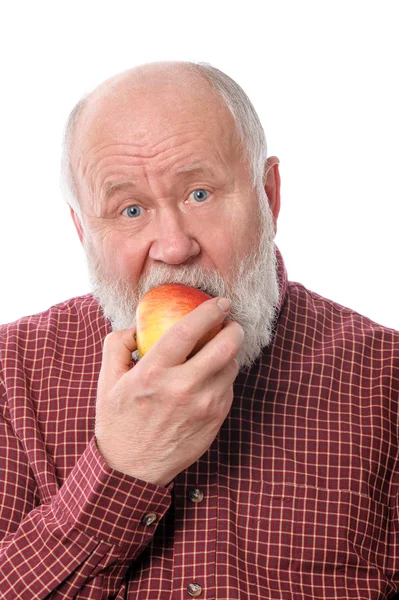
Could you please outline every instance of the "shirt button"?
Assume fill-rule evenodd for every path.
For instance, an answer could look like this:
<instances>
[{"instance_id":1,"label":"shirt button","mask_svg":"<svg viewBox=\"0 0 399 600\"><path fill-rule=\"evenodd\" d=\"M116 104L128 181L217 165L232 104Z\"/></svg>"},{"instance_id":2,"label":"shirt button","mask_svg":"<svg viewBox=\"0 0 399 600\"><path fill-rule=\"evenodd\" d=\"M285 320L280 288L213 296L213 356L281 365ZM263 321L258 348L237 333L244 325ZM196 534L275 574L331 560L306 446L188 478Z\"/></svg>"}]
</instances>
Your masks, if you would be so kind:
<instances>
[{"instance_id":1,"label":"shirt button","mask_svg":"<svg viewBox=\"0 0 399 600\"><path fill-rule=\"evenodd\" d=\"M194 488L189 492L189 496L190 500L194 503L198 503L202 501L204 497L204 496L203 492L199 489L198 488Z\"/></svg>"},{"instance_id":2,"label":"shirt button","mask_svg":"<svg viewBox=\"0 0 399 600\"><path fill-rule=\"evenodd\" d=\"M202 591L202 587L197 583L190 583L187 588L188 594L193 597L198 597L201 595Z\"/></svg>"},{"instance_id":3,"label":"shirt button","mask_svg":"<svg viewBox=\"0 0 399 600\"><path fill-rule=\"evenodd\" d=\"M154 513L148 513L143 517L142 522L147 526L148 526L154 523L157 519L157 515Z\"/></svg>"}]
</instances>

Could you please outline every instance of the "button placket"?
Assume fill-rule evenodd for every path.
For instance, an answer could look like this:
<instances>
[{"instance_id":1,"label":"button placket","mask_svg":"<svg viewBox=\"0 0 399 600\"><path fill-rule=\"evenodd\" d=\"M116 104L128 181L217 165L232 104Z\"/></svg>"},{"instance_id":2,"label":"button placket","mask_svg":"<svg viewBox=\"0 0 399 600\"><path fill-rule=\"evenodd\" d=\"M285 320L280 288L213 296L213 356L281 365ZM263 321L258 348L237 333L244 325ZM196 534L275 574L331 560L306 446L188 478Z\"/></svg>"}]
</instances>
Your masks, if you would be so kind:
<instances>
[{"instance_id":1,"label":"button placket","mask_svg":"<svg viewBox=\"0 0 399 600\"><path fill-rule=\"evenodd\" d=\"M173 577L175 594L179 599L201 597L214 597L216 586L215 570L216 566L217 515L218 501L218 452L213 447L205 457L177 476L174 481L175 517L175 531Z\"/></svg>"}]
</instances>

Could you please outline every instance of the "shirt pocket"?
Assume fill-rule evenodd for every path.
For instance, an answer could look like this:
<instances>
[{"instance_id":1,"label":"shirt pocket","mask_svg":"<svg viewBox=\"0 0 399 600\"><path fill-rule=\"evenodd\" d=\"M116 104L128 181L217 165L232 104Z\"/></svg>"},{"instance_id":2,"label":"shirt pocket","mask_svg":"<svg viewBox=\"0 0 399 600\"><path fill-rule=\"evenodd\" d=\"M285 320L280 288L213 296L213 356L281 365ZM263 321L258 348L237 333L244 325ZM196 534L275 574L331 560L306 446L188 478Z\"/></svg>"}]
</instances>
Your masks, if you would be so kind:
<instances>
[{"instance_id":1,"label":"shirt pocket","mask_svg":"<svg viewBox=\"0 0 399 600\"><path fill-rule=\"evenodd\" d=\"M247 482L246 489L234 494L236 515L229 514L230 529L229 538L230 560L237 572L250 574L251 589L264 590L266 597L280 598L297 597L317 597L322 588L324 598L346 597L338 592L352 588L358 595L365 580L372 581L377 589L387 584L383 573L387 554L389 507L365 495L349 490L323 489L305 485L295 485L288 483L275 484L263 481Z\"/></svg>"},{"instance_id":2,"label":"shirt pocket","mask_svg":"<svg viewBox=\"0 0 399 600\"><path fill-rule=\"evenodd\" d=\"M259 503L253 505L256 526L251 536L253 550L258 557L264 557L278 566L295 563L300 570L311 571L315 565L330 564L337 566L361 566L374 565L384 569L387 548L388 532L388 507L363 494L348 490L333 490L302 485L281 484L275 485L265 482L259 482Z\"/></svg>"}]
</instances>

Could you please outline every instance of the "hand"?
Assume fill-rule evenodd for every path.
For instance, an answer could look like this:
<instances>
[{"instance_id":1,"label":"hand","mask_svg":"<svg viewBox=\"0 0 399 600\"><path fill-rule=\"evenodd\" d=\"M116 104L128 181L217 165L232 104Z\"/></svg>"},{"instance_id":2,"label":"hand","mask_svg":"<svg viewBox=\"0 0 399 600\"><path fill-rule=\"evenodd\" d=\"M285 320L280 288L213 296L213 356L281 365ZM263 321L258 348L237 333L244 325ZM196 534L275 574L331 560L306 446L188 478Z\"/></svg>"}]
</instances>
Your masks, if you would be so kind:
<instances>
[{"instance_id":1,"label":"hand","mask_svg":"<svg viewBox=\"0 0 399 600\"><path fill-rule=\"evenodd\" d=\"M228 312L221 307L215 298L205 302L188 314L166 332L135 366L131 369L131 355L136 348L133 329L113 332L105 338L103 358L98 385L95 434L99 450L110 467L143 480L160 485L166 485L179 473L192 464L207 451L217 434L230 409L233 398L233 384L239 369L235 356L239 353L244 336L241 326L234 322L230 322L192 358L185 360L200 338L211 328L224 321Z\"/></svg>"}]
</instances>

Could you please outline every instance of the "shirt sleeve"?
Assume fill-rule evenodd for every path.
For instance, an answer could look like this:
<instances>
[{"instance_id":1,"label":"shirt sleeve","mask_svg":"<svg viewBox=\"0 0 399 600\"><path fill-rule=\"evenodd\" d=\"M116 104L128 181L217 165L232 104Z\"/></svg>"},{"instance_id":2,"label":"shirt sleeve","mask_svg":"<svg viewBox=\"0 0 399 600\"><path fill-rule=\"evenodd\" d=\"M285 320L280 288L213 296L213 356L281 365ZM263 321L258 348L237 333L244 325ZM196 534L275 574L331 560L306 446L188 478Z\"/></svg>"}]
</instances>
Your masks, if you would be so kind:
<instances>
[{"instance_id":1,"label":"shirt sleeve","mask_svg":"<svg viewBox=\"0 0 399 600\"><path fill-rule=\"evenodd\" d=\"M0 503L0 564L1 598L5 600L23 599L109 598L117 594L130 563L140 554L152 539L159 521L164 516L171 502L170 488L153 485L118 472L108 467L98 450L93 438L58 492L48 504L35 506L35 485L19 442L1 416L0 425L0 476L1 480Z\"/></svg>"}]
</instances>

